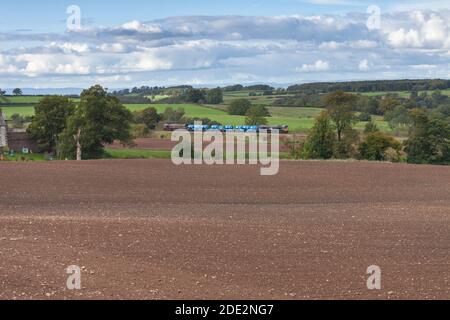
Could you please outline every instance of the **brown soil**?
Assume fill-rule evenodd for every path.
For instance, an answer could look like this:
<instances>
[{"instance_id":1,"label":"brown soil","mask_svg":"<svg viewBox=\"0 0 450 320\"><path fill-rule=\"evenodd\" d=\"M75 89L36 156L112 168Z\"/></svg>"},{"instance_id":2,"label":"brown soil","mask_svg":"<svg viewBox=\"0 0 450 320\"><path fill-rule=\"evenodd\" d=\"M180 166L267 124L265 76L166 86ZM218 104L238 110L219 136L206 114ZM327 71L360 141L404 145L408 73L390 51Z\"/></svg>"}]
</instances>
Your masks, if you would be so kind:
<instances>
[{"instance_id":1,"label":"brown soil","mask_svg":"<svg viewBox=\"0 0 450 320\"><path fill-rule=\"evenodd\" d=\"M450 167L414 166L372 163L327 162L282 162L279 175L272 177L261 177L256 166L191 166L177 167L165 160L122 160L114 161L27 163L0 163L0 299L323 299L436 299L450 299ZM82 291L67 291L65 267L76 264L82 268ZM366 270L372 264L382 268L382 291L368 291Z\"/></svg>"}]
</instances>

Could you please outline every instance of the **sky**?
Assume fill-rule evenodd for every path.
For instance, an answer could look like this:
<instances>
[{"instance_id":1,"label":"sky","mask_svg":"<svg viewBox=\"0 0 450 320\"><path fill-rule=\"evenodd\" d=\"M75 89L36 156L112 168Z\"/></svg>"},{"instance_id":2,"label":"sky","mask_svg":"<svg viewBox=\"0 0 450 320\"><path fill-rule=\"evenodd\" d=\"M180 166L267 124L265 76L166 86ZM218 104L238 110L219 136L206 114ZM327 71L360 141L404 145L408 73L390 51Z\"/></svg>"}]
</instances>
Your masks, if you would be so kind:
<instances>
[{"instance_id":1,"label":"sky","mask_svg":"<svg viewBox=\"0 0 450 320\"><path fill-rule=\"evenodd\" d=\"M2 1L2 18L0 22L0 88L53 88L86 87L97 83L112 88L127 88L144 85L155 86L187 84L207 87L240 83L244 84L265 83L280 86L304 82L415 78L450 78L450 0L407 1L297 0L192 0L188 1L174 0L159 1L145 0L114 1L100 0L39 0Z\"/></svg>"}]
</instances>

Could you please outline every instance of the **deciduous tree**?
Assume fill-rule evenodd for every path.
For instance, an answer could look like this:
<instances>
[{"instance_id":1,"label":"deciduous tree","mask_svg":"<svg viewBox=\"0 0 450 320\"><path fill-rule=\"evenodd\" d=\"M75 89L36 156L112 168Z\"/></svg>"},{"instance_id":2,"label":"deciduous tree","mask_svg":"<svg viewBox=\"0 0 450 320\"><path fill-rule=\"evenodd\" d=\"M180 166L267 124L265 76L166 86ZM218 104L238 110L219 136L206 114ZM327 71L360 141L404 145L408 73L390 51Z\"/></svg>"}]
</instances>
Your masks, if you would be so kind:
<instances>
[{"instance_id":1,"label":"deciduous tree","mask_svg":"<svg viewBox=\"0 0 450 320\"><path fill-rule=\"evenodd\" d=\"M38 143L39 148L43 151L55 153L58 142L58 137L66 127L68 118L74 114L75 109L75 105L69 98L61 96L46 96L40 100L40 101L35 107L35 114L29 127L28 126L28 131L32 139Z\"/></svg>"}]
</instances>

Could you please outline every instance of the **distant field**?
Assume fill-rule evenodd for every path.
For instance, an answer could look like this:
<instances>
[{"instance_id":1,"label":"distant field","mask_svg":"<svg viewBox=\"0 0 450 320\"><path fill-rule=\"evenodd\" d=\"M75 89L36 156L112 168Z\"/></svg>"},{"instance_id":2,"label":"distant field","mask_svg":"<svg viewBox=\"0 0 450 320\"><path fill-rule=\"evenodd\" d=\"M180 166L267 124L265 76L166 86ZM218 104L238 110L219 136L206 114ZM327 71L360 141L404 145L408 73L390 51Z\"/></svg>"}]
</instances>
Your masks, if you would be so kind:
<instances>
[{"instance_id":1,"label":"distant field","mask_svg":"<svg viewBox=\"0 0 450 320\"><path fill-rule=\"evenodd\" d=\"M34 115L34 107L32 106L19 106L13 105L15 106L0 106L0 108L2 111L2 112L6 114L7 119L8 119L14 114L19 114L23 116L30 116Z\"/></svg>"},{"instance_id":2,"label":"distant field","mask_svg":"<svg viewBox=\"0 0 450 320\"><path fill-rule=\"evenodd\" d=\"M292 94L280 95L263 96L261 92L257 91L239 91L237 92L225 92L224 95L224 101L225 103L229 103L233 101L233 100L245 98L251 101L253 105L257 105L272 106L274 101L280 98L286 97L293 96ZM257 96L250 96L251 92L258 94Z\"/></svg>"},{"instance_id":3,"label":"distant field","mask_svg":"<svg viewBox=\"0 0 450 320\"><path fill-rule=\"evenodd\" d=\"M390 92L371 92L361 93L362 95L369 96L380 96L390 94L397 94L401 97L403 98L407 98L410 96L411 92L412 91L394 91ZM450 96L450 89L445 89L447 90L441 90L441 92L442 94ZM434 92L432 91L425 91L429 94L431 94ZM422 90L419 94L423 92Z\"/></svg>"},{"instance_id":4,"label":"distant field","mask_svg":"<svg viewBox=\"0 0 450 320\"><path fill-rule=\"evenodd\" d=\"M153 101L154 102L156 102L167 98L171 98L170 97L169 95L157 95L153 96L147 96L145 97Z\"/></svg>"},{"instance_id":5,"label":"distant field","mask_svg":"<svg viewBox=\"0 0 450 320\"><path fill-rule=\"evenodd\" d=\"M155 108L159 113L163 113L167 108L177 109L181 108L185 110L186 115L189 117L208 117L216 115L219 116L225 114L225 112L220 110L193 104L151 104L153 105L145 104L124 104L129 110L134 111L142 110L146 108L151 107Z\"/></svg>"},{"instance_id":6,"label":"distant field","mask_svg":"<svg viewBox=\"0 0 450 320\"><path fill-rule=\"evenodd\" d=\"M312 117L314 118L318 116L323 110L324 109L319 108L315 108L295 107L268 107L267 109L269 110L270 114L274 117Z\"/></svg>"},{"instance_id":7,"label":"distant field","mask_svg":"<svg viewBox=\"0 0 450 320\"><path fill-rule=\"evenodd\" d=\"M42 98L42 96L8 96L3 98L7 101L4 103L38 103Z\"/></svg>"},{"instance_id":8,"label":"distant field","mask_svg":"<svg viewBox=\"0 0 450 320\"><path fill-rule=\"evenodd\" d=\"M157 109L158 113L162 113L168 108L176 109L181 108L185 110L186 116L190 117L207 118L221 123L225 125L245 125L245 117L229 115L226 111L219 108L210 107L191 104L126 104L125 106L132 111L142 110L151 106ZM272 116L268 118L269 125L288 125L291 131L297 131L304 132L310 129L314 124L314 118L323 110L319 108L287 107L267 107ZM13 106L1 106L2 110L6 113L8 119L13 114L17 113L24 116L32 116L34 113L34 106ZM391 131L386 122L383 121L381 117L374 117L374 119L381 130L389 132ZM365 127L365 123L360 123L355 126L361 130Z\"/></svg>"},{"instance_id":9,"label":"distant field","mask_svg":"<svg viewBox=\"0 0 450 320\"><path fill-rule=\"evenodd\" d=\"M287 108L271 107L269 110L273 116L267 119L270 125L288 125L291 131L304 131L308 130L313 126L315 116L320 113L321 109L317 108ZM161 113L170 107L175 109L180 108L184 109L188 117L208 118L226 125L245 125L245 116L235 116L229 115L224 111L196 105L182 104L177 105L152 105ZM28 106L1 107L4 113L5 112L8 118L15 113L30 116L34 115L34 107ZM150 105L138 104L130 104L125 106L132 111L141 110L146 108ZM381 118L376 120L379 128L385 131L390 131L388 125ZM359 123L356 128L364 129L365 123Z\"/></svg>"}]
</instances>

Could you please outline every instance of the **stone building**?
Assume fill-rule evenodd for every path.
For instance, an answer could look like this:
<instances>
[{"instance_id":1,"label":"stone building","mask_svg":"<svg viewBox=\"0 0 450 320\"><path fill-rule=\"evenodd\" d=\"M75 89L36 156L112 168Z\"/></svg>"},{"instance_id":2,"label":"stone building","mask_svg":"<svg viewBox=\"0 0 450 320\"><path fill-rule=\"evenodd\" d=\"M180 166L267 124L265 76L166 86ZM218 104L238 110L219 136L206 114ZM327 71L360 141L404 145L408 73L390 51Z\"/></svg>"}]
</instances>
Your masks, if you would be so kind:
<instances>
[{"instance_id":1,"label":"stone building","mask_svg":"<svg viewBox=\"0 0 450 320\"><path fill-rule=\"evenodd\" d=\"M37 151L37 146L35 142L31 140L28 134L25 129L19 129L9 128L7 120L5 115L0 112L0 148L8 147L8 149L17 152L22 152L23 149L27 149L30 151Z\"/></svg>"},{"instance_id":2,"label":"stone building","mask_svg":"<svg viewBox=\"0 0 450 320\"><path fill-rule=\"evenodd\" d=\"M0 148L2 148L8 146L7 133L8 128L7 125L5 118L2 112L0 110Z\"/></svg>"}]
</instances>

